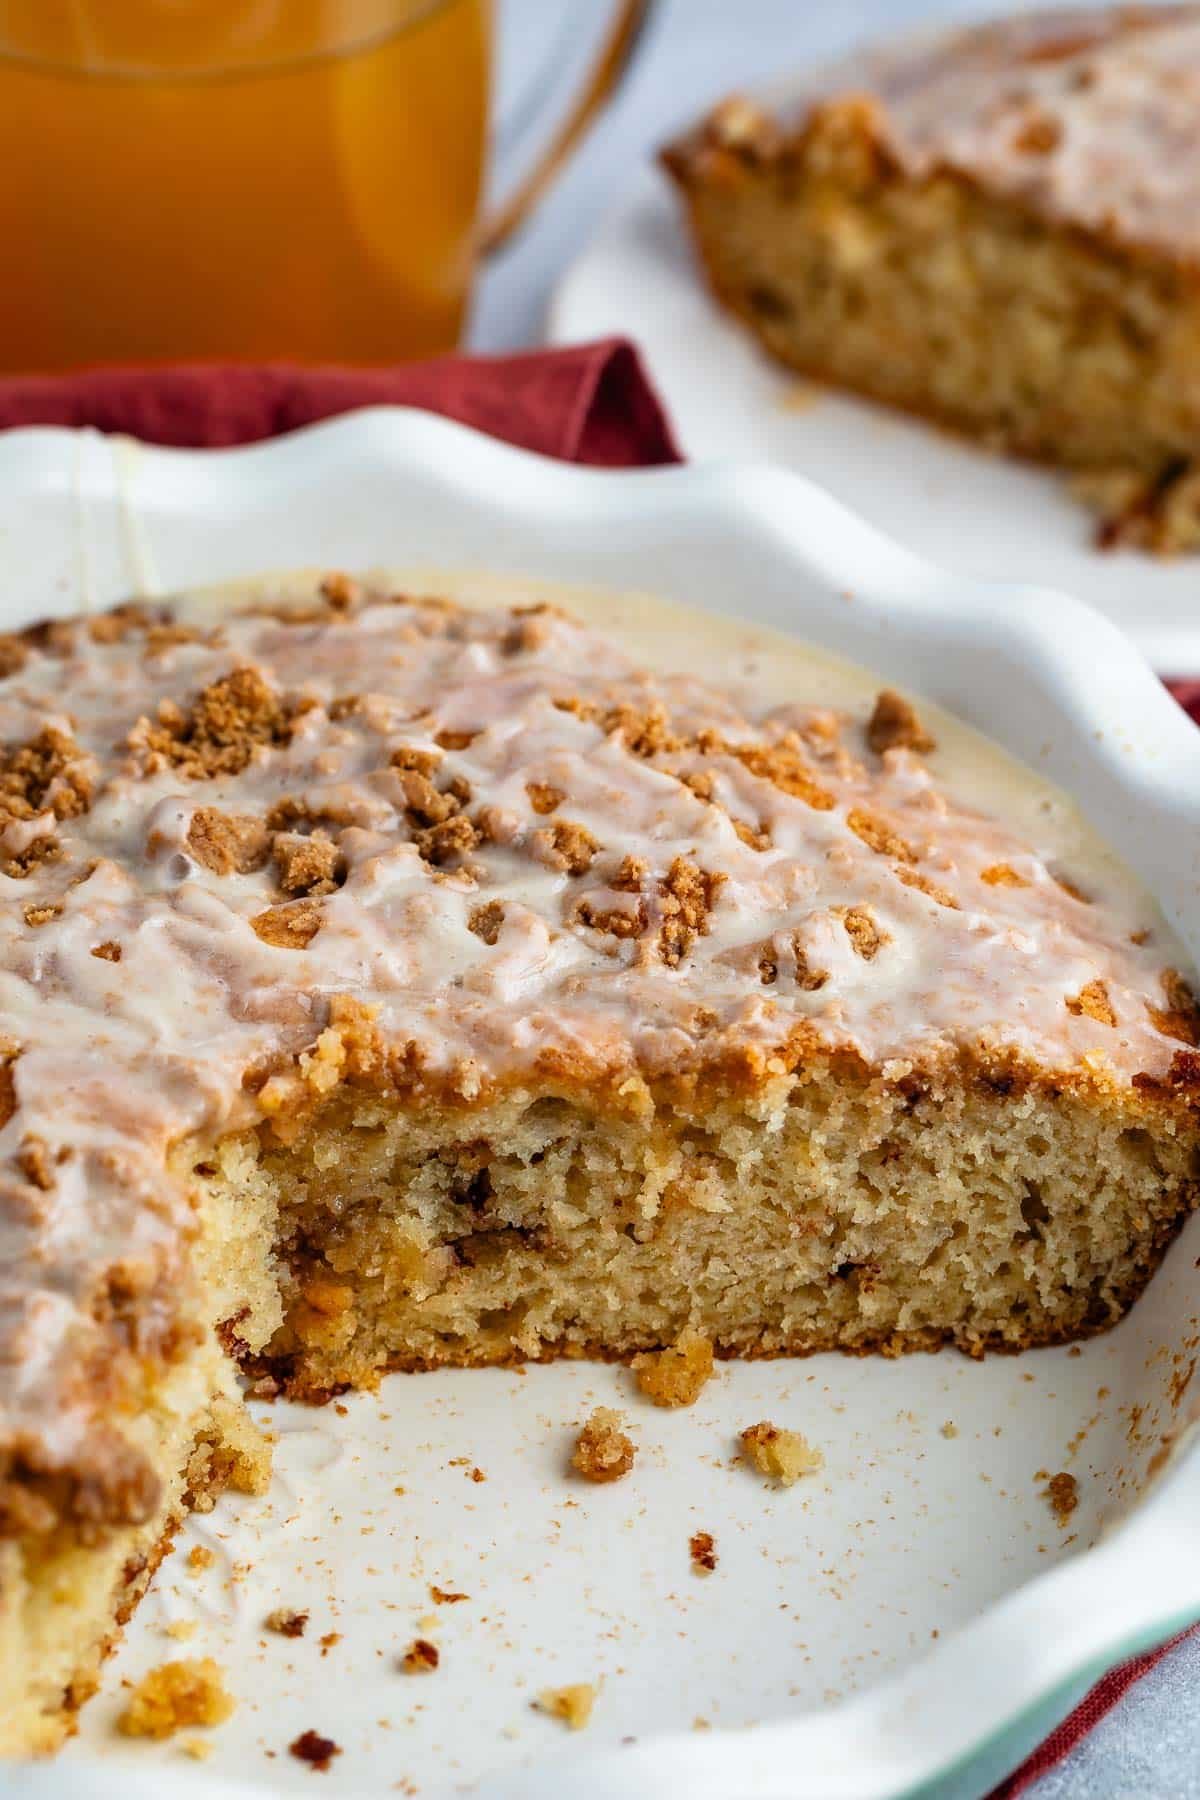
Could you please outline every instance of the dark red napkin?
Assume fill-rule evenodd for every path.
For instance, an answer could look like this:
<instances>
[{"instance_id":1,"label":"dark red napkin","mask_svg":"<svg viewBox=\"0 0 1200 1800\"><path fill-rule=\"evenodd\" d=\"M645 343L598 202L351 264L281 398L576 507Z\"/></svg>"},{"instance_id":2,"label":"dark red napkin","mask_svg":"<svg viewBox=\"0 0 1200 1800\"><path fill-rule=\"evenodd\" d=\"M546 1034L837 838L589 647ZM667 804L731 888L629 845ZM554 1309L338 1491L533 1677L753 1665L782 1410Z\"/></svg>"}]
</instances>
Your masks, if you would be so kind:
<instances>
[{"instance_id":1,"label":"dark red napkin","mask_svg":"<svg viewBox=\"0 0 1200 1800\"><path fill-rule=\"evenodd\" d=\"M1131 1659L1109 1673L1011 1776L994 1789L988 1800L1015 1800L1064 1758L1113 1708L1128 1690L1186 1636L1186 1631L1153 1652Z\"/></svg>"},{"instance_id":2,"label":"dark red napkin","mask_svg":"<svg viewBox=\"0 0 1200 1800\"><path fill-rule=\"evenodd\" d=\"M450 357L392 368L296 367L281 365L210 365L92 370L65 376L24 376L0 379L0 429L31 425L88 426L170 446L225 447L265 439L360 407L385 404L413 406L441 414L528 449L575 463L620 467L648 466L681 460L667 418L635 348L625 340L608 340L560 350L495 357Z\"/></svg>"},{"instance_id":3,"label":"dark red napkin","mask_svg":"<svg viewBox=\"0 0 1200 1800\"><path fill-rule=\"evenodd\" d=\"M1200 724L1200 678L1164 678L1167 688L1193 720Z\"/></svg>"},{"instance_id":4,"label":"dark red napkin","mask_svg":"<svg viewBox=\"0 0 1200 1800\"><path fill-rule=\"evenodd\" d=\"M87 426L172 446L223 447L259 441L365 405L400 404L437 412L517 445L574 463L614 467L645 467L681 461L669 420L632 343L615 339L566 349L489 358L452 357L389 369L297 368L281 365L228 365L88 371L74 376L0 378L0 429L32 425ZM1169 1645L1113 1670L1016 1773L996 1789L990 1800L1013 1800L1068 1753L1168 1649ZM1168 682L1171 692L1200 723L1199 679Z\"/></svg>"}]
</instances>

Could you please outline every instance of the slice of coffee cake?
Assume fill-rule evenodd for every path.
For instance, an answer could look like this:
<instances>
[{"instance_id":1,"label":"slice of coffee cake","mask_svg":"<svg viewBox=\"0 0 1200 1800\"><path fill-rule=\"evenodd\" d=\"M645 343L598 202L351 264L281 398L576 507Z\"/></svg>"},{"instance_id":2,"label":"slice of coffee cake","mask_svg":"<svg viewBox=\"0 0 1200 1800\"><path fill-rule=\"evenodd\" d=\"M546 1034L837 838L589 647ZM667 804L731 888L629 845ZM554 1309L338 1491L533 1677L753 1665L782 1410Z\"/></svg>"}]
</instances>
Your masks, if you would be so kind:
<instances>
[{"instance_id":1,"label":"slice of coffee cake","mask_svg":"<svg viewBox=\"0 0 1200 1800\"><path fill-rule=\"evenodd\" d=\"M683 196L699 256L718 299L747 324L768 350L794 368L943 422L997 447L1064 466L1103 515L1100 537L1166 550L1195 548L1200 535L1200 7L1153 5L1034 13L933 38L840 65L784 110L731 99L663 156Z\"/></svg>"},{"instance_id":2,"label":"slice of coffee cake","mask_svg":"<svg viewBox=\"0 0 1200 1800\"><path fill-rule=\"evenodd\" d=\"M556 609L474 611L334 578L299 606L260 598L238 610L121 611L5 639L0 718L0 1744L10 1751L56 1743L181 1514L228 1480L260 1486L266 1470L236 1395L239 1366L264 1390L317 1399L388 1369L636 1352L702 1339L725 1355L936 1348L1019 1349L1104 1329L1135 1299L1195 1196L1198 1016L1164 925L1130 879L1080 873L1047 823L1037 843L956 795L956 758L897 694L843 711L654 675Z\"/></svg>"}]
</instances>

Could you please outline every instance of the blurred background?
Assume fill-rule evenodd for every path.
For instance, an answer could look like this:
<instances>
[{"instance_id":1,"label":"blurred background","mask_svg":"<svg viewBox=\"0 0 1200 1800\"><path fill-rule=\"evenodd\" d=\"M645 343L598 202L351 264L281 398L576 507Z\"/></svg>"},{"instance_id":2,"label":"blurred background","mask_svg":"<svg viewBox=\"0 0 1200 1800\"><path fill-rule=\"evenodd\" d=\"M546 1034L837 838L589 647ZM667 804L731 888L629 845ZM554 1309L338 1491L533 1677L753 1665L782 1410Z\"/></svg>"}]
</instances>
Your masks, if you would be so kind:
<instances>
[{"instance_id":1,"label":"blurred background","mask_svg":"<svg viewBox=\"0 0 1200 1800\"><path fill-rule=\"evenodd\" d=\"M498 349L537 341L550 292L557 278L628 191L637 172L671 132L730 89L779 81L787 72L826 61L860 42L922 24L990 17L1030 7L990 0L659 0L625 84L518 238L481 276L469 341L478 349ZM563 96L602 38L613 6L599 0L496 0L499 29L497 51L497 132L493 188L503 192L530 151L530 132L519 129L530 111L530 96L552 80Z\"/></svg>"}]
</instances>

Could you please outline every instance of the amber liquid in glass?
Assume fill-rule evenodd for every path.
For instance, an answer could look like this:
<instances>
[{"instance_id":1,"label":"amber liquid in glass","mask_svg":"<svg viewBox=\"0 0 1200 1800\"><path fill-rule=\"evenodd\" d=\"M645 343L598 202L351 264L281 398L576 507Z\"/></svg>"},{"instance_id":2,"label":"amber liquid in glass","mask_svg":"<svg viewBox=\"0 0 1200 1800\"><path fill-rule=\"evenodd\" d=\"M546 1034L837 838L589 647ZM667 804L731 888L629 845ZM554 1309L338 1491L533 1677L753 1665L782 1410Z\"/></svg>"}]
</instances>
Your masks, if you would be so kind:
<instances>
[{"instance_id":1,"label":"amber liquid in glass","mask_svg":"<svg viewBox=\"0 0 1200 1800\"><path fill-rule=\"evenodd\" d=\"M6 249L0 291L0 369L29 370L129 361L235 358L386 362L452 348L458 339L472 271L474 230L486 147L490 18L487 0L0 0L0 241Z\"/></svg>"}]
</instances>

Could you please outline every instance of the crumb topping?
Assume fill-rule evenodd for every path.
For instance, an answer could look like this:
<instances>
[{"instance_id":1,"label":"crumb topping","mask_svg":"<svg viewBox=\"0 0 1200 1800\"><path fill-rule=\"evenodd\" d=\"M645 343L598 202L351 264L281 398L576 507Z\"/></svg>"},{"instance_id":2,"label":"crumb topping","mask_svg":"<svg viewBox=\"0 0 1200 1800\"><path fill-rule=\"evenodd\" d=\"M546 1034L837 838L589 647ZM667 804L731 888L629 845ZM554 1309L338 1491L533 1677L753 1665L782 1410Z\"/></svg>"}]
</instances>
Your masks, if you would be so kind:
<instances>
[{"instance_id":1,"label":"crumb topping","mask_svg":"<svg viewBox=\"0 0 1200 1800\"><path fill-rule=\"evenodd\" d=\"M53 825L86 814L92 802L94 789L94 763L59 725L49 724L24 743L0 747L0 872L14 879L26 878L39 864L58 858L61 849Z\"/></svg>"},{"instance_id":2,"label":"crumb topping","mask_svg":"<svg viewBox=\"0 0 1200 1800\"><path fill-rule=\"evenodd\" d=\"M880 755L889 750L900 748L924 754L936 750L936 742L924 727L911 703L894 690L886 689L879 693L866 729L867 740L871 749Z\"/></svg>"},{"instance_id":3,"label":"crumb topping","mask_svg":"<svg viewBox=\"0 0 1200 1800\"><path fill-rule=\"evenodd\" d=\"M531 781L526 783L526 791L533 811L540 815L553 814L567 798L564 790L544 781Z\"/></svg>"},{"instance_id":4,"label":"crumb topping","mask_svg":"<svg viewBox=\"0 0 1200 1800\"><path fill-rule=\"evenodd\" d=\"M817 811L832 811L836 805L835 796L817 780L799 749L799 738L787 733L782 740L772 745L754 744L732 744L727 749L747 771ZM710 746L716 751L727 748L715 739Z\"/></svg>"},{"instance_id":5,"label":"crumb topping","mask_svg":"<svg viewBox=\"0 0 1200 1800\"><path fill-rule=\"evenodd\" d=\"M534 856L548 866L574 876L586 874L601 847L586 827L575 822L559 821L553 825L535 832L531 840Z\"/></svg>"},{"instance_id":6,"label":"crumb topping","mask_svg":"<svg viewBox=\"0 0 1200 1800\"><path fill-rule=\"evenodd\" d=\"M658 888L659 914L658 953L664 963L673 968L678 967L691 950L697 938L708 934L710 915L720 889L728 878L724 873L708 871L682 857L676 857Z\"/></svg>"},{"instance_id":7,"label":"crumb topping","mask_svg":"<svg viewBox=\"0 0 1200 1800\"><path fill-rule=\"evenodd\" d=\"M153 720L144 716L132 728L128 742L146 776L171 766L188 780L204 780L243 772L259 749L288 743L302 706L299 702L284 702L256 668L243 666L203 688L187 708L172 700L161 700Z\"/></svg>"},{"instance_id":8,"label":"crumb topping","mask_svg":"<svg viewBox=\"0 0 1200 1800\"><path fill-rule=\"evenodd\" d=\"M54 1176L50 1154L45 1139L31 1133L24 1136L17 1154L17 1164L26 1181L43 1192L47 1192L54 1187Z\"/></svg>"},{"instance_id":9,"label":"crumb topping","mask_svg":"<svg viewBox=\"0 0 1200 1800\"><path fill-rule=\"evenodd\" d=\"M1007 863L997 863L984 868L980 873L980 879L985 883L992 886L1025 887L1029 885L1027 880Z\"/></svg>"},{"instance_id":10,"label":"crumb topping","mask_svg":"<svg viewBox=\"0 0 1200 1800\"><path fill-rule=\"evenodd\" d=\"M504 904L499 901L491 901L473 907L468 918L468 928L486 944L493 946L498 942L505 915Z\"/></svg>"},{"instance_id":11,"label":"crumb topping","mask_svg":"<svg viewBox=\"0 0 1200 1800\"><path fill-rule=\"evenodd\" d=\"M881 928L869 907L858 906L835 909L855 954L864 960L873 960L883 945L891 941L889 935Z\"/></svg>"},{"instance_id":12,"label":"crumb topping","mask_svg":"<svg viewBox=\"0 0 1200 1800\"><path fill-rule=\"evenodd\" d=\"M619 1412L600 1406L593 1411L579 1432L571 1459L571 1466L588 1481L598 1484L606 1484L622 1478L632 1470L636 1454L636 1446L622 1428L624 1422Z\"/></svg>"},{"instance_id":13,"label":"crumb topping","mask_svg":"<svg viewBox=\"0 0 1200 1800\"><path fill-rule=\"evenodd\" d=\"M172 1147L188 1137L263 1127L280 1142L339 1083L471 1102L490 1088L554 1073L575 1088L702 1081L710 1069L758 1082L824 1055L921 1065L987 1050L1079 1079L1102 1051L1107 1080L1166 1103L1191 1104L1185 1056L1200 1048L1200 1013L1165 932L1132 942L1146 919L1121 892L1082 895L1051 828L1036 844L946 797L918 748L929 736L908 703L886 691L859 715L796 701L776 708L692 679L639 670L622 651L558 613L479 612L340 581L299 609L268 597L242 611L128 610L26 632L0 649L0 884L15 882L0 922L0 1372L20 1364L22 1381L0 1379L0 1445L34 1443L55 1469L83 1456L112 1461L100 1381L139 1380L140 1359L182 1327L192 1214L185 1181L163 1176ZM674 1345L640 1381L685 1387L704 1352ZM115 1309L94 1304L134 1240L143 1284ZM103 1505L141 1506L145 1484L121 1478Z\"/></svg>"},{"instance_id":14,"label":"crumb topping","mask_svg":"<svg viewBox=\"0 0 1200 1800\"><path fill-rule=\"evenodd\" d=\"M0 822L27 820L49 811L61 822L86 812L94 795L90 760L66 732L49 724L26 743L0 751Z\"/></svg>"},{"instance_id":15,"label":"crumb topping","mask_svg":"<svg viewBox=\"0 0 1200 1800\"><path fill-rule=\"evenodd\" d=\"M285 894L296 896L315 896L333 892L345 875L345 864L336 846L324 831L316 830L310 835L281 832L276 834L272 851L278 884Z\"/></svg>"},{"instance_id":16,"label":"crumb topping","mask_svg":"<svg viewBox=\"0 0 1200 1800\"><path fill-rule=\"evenodd\" d=\"M1077 995L1068 997L1065 1002L1069 1012L1076 1016L1086 1016L1110 1027L1116 1025L1117 1021L1105 984L1098 979L1086 984Z\"/></svg>"},{"instance_id":17,"label":"crumb topping","mask_svg":"<svg viewBox=\"0 0 1200 1800\"><path fill-rule=\"evenodd\" d=\"M272 946L290 949L306 948L322 927L322 912L320 906L309 900L301 900L269 908L251 918L250 923L253 930L262 942Z\"/></svg>"},{"instance_id":18,"label":"crumb topping","mask_svg":"<svg viewBox=\"0 0 1200 1800\"><path fill-rule=\"evenodd\" d=\"M904 885L929 897L939 905L953 911L961 910L959 900L944 886L917 870L905 867L897 867L895 871L896 878Z\"/></svg>"},{"instance_id":19,"label":"crumb topping","mask_svg":"<svg viewBox=\"0 0 1200 1800\"><path fill-rule=\"evenodd\" d=\"M187 846L192 855L207 869L218 875L244 874L262 867L270 853L271 835L265 822L252 816L227 814L212 806L202 806L193 813L187 836Z\"/></svg>"},{"instance_id":20,"label":"crumb topping","mask_svg":"<svg viewBox=\"0 0 1200 1800\"><path fill-rule=\"evenodd\" d=\"M917 861L917 852L905 839L900 836L886 820L861 808L854 808L847 814L847 823L851 831L872 850L879 854L891 857L902 863L911 863Z\"/></svg>"}]
</instances>

